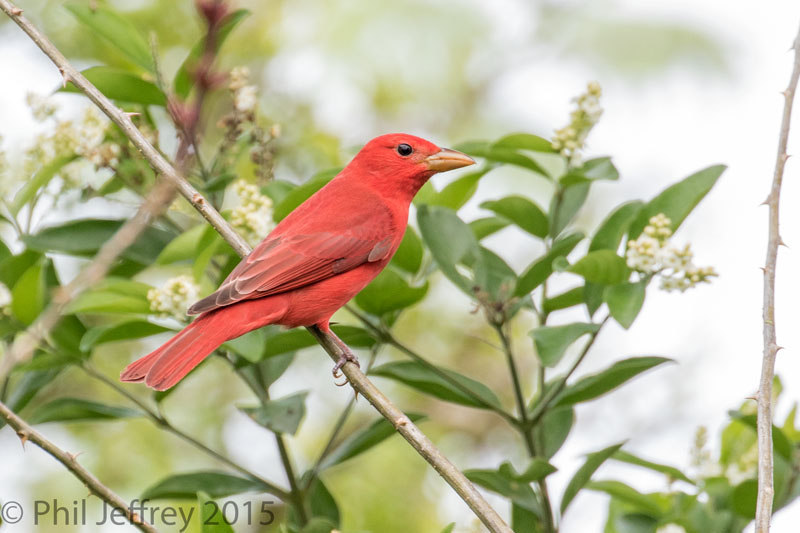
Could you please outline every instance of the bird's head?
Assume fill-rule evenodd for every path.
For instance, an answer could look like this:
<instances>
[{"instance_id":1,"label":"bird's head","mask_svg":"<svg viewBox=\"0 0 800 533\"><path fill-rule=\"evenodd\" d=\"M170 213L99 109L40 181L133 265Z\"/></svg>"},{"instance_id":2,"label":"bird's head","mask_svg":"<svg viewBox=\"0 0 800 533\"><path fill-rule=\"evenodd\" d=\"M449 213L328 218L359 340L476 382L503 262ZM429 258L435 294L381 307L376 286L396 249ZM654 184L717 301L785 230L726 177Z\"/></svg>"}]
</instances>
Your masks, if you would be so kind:
<instances>
[{"instance_id":1,"label":"bird's head","mask_svg":"<svg viewBox=\"0 0 800 533\"><path fill-rule=\"evenodd\" d=\"M348 165L348 170L353 170L360 179L369 180L370 185L383 193L410 200L431 176L437 173L455 169L474 164L475 160L460 152L440 147L422 138L406 134L387 134L375 138L368 142Z\"/></svg>"}]
</instances>

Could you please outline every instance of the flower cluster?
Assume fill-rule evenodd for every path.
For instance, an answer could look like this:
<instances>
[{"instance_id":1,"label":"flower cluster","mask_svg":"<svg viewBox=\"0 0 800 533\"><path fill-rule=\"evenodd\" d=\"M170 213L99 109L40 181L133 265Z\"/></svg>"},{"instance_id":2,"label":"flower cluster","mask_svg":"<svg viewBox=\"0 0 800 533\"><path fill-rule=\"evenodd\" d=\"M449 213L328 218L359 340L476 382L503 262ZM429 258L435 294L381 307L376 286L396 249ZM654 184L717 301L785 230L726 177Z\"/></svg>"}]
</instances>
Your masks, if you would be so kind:
<instances>
[{"instance_id":1,"label":"flower cluster","mask_svg":"<svg viewBox=\"0 0 800 533\"><path fill-rule=\"evenodd\" d=\"M588 83L586 92L573 99L576 105L570 116L570 124L556 131L552 143L552 147L568 159L570 166L576 166L580 164L580 151L584 146L587 137L591 130L598 121L603 112L600 102L602 90L598 82L595 81Z\"/></svg>"},{"instance_id":2,"label":"flower cluster","mask_svg":"<svg viewBox=\"0 0 800 533\"><path fill-rule=\"evenodd\" d=\"M167 280L161 288L153 288L148 291L147 296L151 312L163 317L171 317L181 320L185 319L187 308L198 299L198 294L199 288L192 277L187 275L181 275Z\"/></svg>"},{"instance_id":3,"label":"flower cluster","mask_svg":"<svg viewBox=\"0 0 800 533\"><path fill-rule=\"evenodd\" d=\"M274 226L273 222L272 205L271 199L261 193L258 187L243 180L237 180L232 186L241 203L231 212L231 223L245 238L253 246L262 240Z\"/></svg>"},{"instance_id":4,"label":"flower cluster","mask_svg":"<svg viewBox=\"0 0 800 533\"><path fill-rule=\"evenodd\" d=\"M0 281L0 314L8 314L9 309L12 299L12 295L8 287Z\"/></svg>"},{"instance_id":5,"label":"flower cluster","mask_svg":"<svg viewBox=\"0 0 800 533\"><path fill-rule=\"evenodd\" d=\"M710 278L718 276L713 267L696 267L693 262L693 253L688 244L681 249L671 244L670 239L672 232L670 228L671 220L662 213L650 218L649 223L637 239L629 241L626 256L628 266L638 272L649 275L657 273L660 277L660 289L668 291L678 290L682 292L704 282L710 282Z\"/></svg>"},{"instance_id":6,"label":"flower cluster","mask_svg":"<svg viewBox=\"0 0 800 533\"><path fill-rule=\"evenodd\" d=\"M257 86L248 84L250 75L249 68L245 66L240 66L232 69L228 86L233 96L234 109L239 112L246 114L252 114L256 107L258 101L257 94Z\"/></svg>"},{"instance_id":7,"label":"flower cluster","mask_svg":"<svg viewBox=\"0 0 800 533\"><path fill-rule=\"evenodd\" d=\"M37 94L29 91L26 95L26 103L33 115L34 119L40 122L43 122L54 115L58 109L54 102L49 98Z\"/></svg>"}]
</instances>

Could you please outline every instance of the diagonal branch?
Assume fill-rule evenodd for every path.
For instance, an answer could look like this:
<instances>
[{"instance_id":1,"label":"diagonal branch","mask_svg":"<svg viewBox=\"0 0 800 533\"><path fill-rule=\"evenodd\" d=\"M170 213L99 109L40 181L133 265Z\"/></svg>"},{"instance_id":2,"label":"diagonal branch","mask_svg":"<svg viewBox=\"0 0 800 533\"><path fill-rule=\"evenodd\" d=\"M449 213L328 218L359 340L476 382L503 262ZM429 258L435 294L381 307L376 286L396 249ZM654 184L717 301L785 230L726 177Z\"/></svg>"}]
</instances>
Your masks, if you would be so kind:
<instances>
[{"instance_id":1,"label":"diagonal branch","mask_svg":"<svg viewBox=\"0 0 800 533\"><path fill-rule=\"evenodd\" d=\"M120 255L135 242L151 221L160 216L170 204L174 196L174 185L160 179L133 217L123 224L115 234L102 245L93 261L82 270L75 279L68 284L55 290L51 302L28 329L17 337L9 351L0 363L0 381L2 381L16 364L29 360L36 349L60 320L63 310L72 299L104 278Z\"/></svg>"},{"instance_id":2,"label":"diagonal branch","mask_svg":"<svg viewBox=\"0 0 800 533\"><path fill-rule=\"evenodd\" d=\"M774 496L773 475L772 409L772 389L776 356L780 348L777 344L775 322L775 284L778 247L782 244L779 229L779 209L781 189L785 165L789 156L786 152L790 128L792 108L800 74L800 29L792 47L794 51L794 64L788 87L783 93L785 100L779 136L777 155L772 185L766 203L769 207L768 242L764 273L763 300L763 352L762 369L757 399L758 403L757 420L759 461L758 460L758 490L755 525L756 533L769 533Z\"/></svg>"},{"instance_id":3,"label":"diagonal branch","mask_svg":"<svg viewBox=\"0 0 800 533\"><path fill-rule=\"evenodd\" d=\"M59 69L63 76L87 95L124 133L141 152L155 170L173 184L182 195L189 201L235 250L242 258L251 252L249 246L195 188L191 186L165 158L152 147L126 114L119 109L70 64L60 51L34 26L22 14L21 10L6 0L0 0L0 7L39 47ZM492 533L512 533L510 528L470 482L399 409L395 406L373 385L359 368L352 364L346 364L342 369L352 387L368 400L397 430L414 448L451 486ZM333 360L338 360L342 350L331 336L313 327L309 329Z\"/></svg>"},{"instance_id":4,"label":"diagonal branch","mask_svg":"<svg viewBox=\"0 0 800 533\"><path fill-rule=\"evenodd\" d=\"M94 493L110 506L121 511L131 524L146 533L158 533L157 529L133 512L129 506L123 499L108 488L90 472L77 462L76 456L61 449L30 426L9 409L4 403L0 402L0 414L16 431L22 442L31 441L59 461Z\"/></svg>"}]
</instances>

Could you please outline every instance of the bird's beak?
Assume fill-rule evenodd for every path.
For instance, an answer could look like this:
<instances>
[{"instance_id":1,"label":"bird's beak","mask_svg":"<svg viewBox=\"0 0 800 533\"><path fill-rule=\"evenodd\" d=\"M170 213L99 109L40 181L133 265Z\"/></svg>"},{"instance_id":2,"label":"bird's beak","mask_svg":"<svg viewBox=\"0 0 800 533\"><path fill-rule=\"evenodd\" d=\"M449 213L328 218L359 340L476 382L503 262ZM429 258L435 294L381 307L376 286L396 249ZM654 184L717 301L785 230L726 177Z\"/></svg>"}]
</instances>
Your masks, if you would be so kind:
<instances>
[{"instance_id":1,"label":"bird's beak","mask_svg":"<svg viewBox=\"0 0 800 533\"><path fill-rule=\"evenodd\" d=\"M425 158L423 161L429 170L436 172L443 172L475 164L474 160L468 156L460 152L445 148L436 153Z\"/></svg>"}]
</instances>

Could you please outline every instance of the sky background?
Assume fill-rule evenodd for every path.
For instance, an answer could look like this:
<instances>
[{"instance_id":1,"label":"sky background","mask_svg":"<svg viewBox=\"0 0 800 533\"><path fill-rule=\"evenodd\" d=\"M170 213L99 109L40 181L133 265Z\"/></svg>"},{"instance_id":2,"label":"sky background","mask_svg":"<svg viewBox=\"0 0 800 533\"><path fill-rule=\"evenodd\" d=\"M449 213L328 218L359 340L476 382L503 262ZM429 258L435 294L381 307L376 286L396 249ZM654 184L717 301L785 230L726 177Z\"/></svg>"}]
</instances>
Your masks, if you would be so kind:
<instances>
[{"instance_id":1,"label":"sky background","mask_svg":"<svg viewBox=\"0 0 800 533\"><path fill-rule=\"evenodd\" d=\"M673 238L676 243L691 242L698 264L715 266L720 278L681 295L651 290L642 314L628 333L614 324L600 336L583 372L595 370L622 356L655 354L673 357L678 363L636 380L605 399L579 407L577 428L559 455L560 471L553 476L553 486L560 492L584 454L633 435L626 448L654 460L685 466L696 427L707 426L715 444L728 411L757 391L761 357L762 267L766 248L766 208L760 206L771 184L781 110L792 59L789 49L800 22L800 4L787 0L761 4L708 0L568 2L582 16L674 22L701 30L720 46L719 64L705 54L690 55L655 73L628 74L592 58L592 53L572 54L561 44L589 37L560 28L562 38L530 45L531 29L542 22L524 0L466 1L430 1L436 9L477 11L491 27L484 54L469 64L477 77L503 63L481 103L481 113L492 118L488 131L463 125L461 138L441 138L429 116L415 128L415 110L393 122L377 116L364 101L347 60L329 61L304 40L314 14L312 2L297 2L285 15L282 31L286 46L270 63L259 83L305 99L318 126L340 138L345 148L359 146L376 134L397 129L430 136L441 144L521 130L547 135L564 124L570 109L570 97L582 91L589 79L602 82L604 115L590 138L589 154L612 154L622 177L621 184L598 185L591 198L608 207L634 197L650 198L668 184L710 164L723 163L729 167L712 192ZM776 317L780 351L776 368L786 390L776 413L780 420L800 397L800 305L797 300L800 265L800 188L797 161L790 159L786 167L781 232L787 247L780 248ZM29 142L37 128L23 103L27 91L47 93L59 82L57 73L47 59L14 27L3 25L0 31L0 132L11 152ZM323 392L311 395L306 427L327 416L326 398L336 394L327 371L319 369L319 353L306 354L292 381L278 382L277 393L293 391L302 380ZM29 444L24 462L5 463L0 481L0 498L8 499L32 471L43 477L61 467ZM567 515L562 532L599 531L605 518L606 498L584 491L575 502L583 511ZM254 467L274 457L269 449L254 455L244 444L256 429L233 415L226 425L226 442L233 455ZM642 490L661 488L662 480L635 469L606 465L598 477L625 479ZM388 35L387 68L424 76ZM458 499L431 479L431 496L443 499L442 521L464 511ZM800 517L800 502L776 515L773 531L794 532ZM46 433L64 446L81 447L72 435L51 424ZM495 197L514 182L499 185L483 180L478 198ZM20 447L9 430L0 432L0 451ZM458 459L459 443L443 440L442 447ZM799 152L800 137L790 137L789 154ZM491 246L509 251L514 241L492 241ZM603 208L582 215L587 222L602 217ZM454 306L466 315L469 306L455 298ZM436 291L443 298L455 294L444 287ZM437 185L452 180L450 175L437 177ZM383 39L378 26L372 38ZM486 456L487 465L500 458ZM356 4L344 1L345 11ZM432 308L441 303L425 301Z\"/></svg>"}]
</instances>

